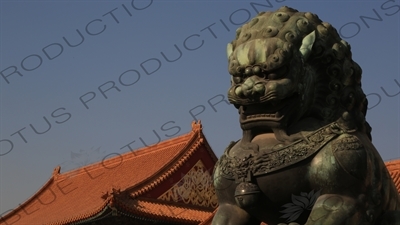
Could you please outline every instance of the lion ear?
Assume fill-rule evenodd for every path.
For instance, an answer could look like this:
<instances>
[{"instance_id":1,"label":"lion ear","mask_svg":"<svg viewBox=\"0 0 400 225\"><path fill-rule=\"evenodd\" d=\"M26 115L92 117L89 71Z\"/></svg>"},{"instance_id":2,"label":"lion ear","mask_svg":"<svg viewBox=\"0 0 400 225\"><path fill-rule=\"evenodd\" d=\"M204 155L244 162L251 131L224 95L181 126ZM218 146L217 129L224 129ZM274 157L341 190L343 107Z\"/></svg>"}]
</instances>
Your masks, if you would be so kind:
<instances>
[{"instance_id":1,"label":"lion ear","mask_svg":"<svg viewBox=\"0 0 400 225\"><path fill-rule=\"evenodd\" d=\"M302 54L305 61L307 60L311 52L312 47L315 41L315 30L303 38L302 43L302 44L299 50L300 50L301 54Z\"/></svg>"}]
</instances>

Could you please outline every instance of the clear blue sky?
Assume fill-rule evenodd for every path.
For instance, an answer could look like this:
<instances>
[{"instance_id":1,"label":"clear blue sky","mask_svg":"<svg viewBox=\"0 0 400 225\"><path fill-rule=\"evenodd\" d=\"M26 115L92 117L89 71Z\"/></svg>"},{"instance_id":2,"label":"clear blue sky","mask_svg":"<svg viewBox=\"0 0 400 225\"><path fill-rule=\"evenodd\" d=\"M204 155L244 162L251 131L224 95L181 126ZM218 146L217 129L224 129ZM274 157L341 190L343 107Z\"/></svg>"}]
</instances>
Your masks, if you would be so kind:
<instances>
[{"instance_id":1,"label":"clear blue sky","mask_svg":"<svg viewBox=\"0 0 400 225\"><path fill-rule=\"evenodd\" d=\"M223 101L231 81L227 69L226 46L235 36L235 30L243 23L256 15L256 11L248 1L92 1L12 1L0 0L0 72L0 127L0 209L0 213L13 209L30 197L49 179L54 168L59 164L63 172L98 161L109 154L114 155L129 151L128 144L134 149L157 142L159 137L163 140L188 132L194 116L202 121L204 133L216 154L220 156L230 141L240 139L237 109ZM339 30L343 38L351 44L354 58L363 69L363 88L369 99L370 107L367 118L373 129L373 142L385 160L400 158L400 45L400 1L267 1L255 0L253 5L258 11L274 10L284 5L318 14L321 19L330 23Z\"/></svg>"}]
</instances>

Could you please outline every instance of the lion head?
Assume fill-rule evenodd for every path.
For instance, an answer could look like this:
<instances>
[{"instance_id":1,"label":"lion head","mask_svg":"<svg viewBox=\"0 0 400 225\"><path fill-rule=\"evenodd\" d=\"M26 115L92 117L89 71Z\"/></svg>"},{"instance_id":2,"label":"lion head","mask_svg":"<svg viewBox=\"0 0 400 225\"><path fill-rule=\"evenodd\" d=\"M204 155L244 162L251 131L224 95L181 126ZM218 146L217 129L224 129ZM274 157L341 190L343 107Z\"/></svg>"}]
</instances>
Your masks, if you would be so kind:
<instances>
[{"instance_id":1,"label":"lion head","mask_svg":"<svg viewBox=\"0 0 400 225\"><path fill-rule=\"evenodd\" d=\"M229 101L239 110L242 129L251 129L258 126L289 126L302 118L309 117L317 118L328 123L337 120L344 114L352 116L358 127L365 128L365 116L367 105L366 98L361 88L361 69L357 63L352 60L350 45L346 41L342 40L336 30L329 23L323 22L315 14L307 12L300 12L288 7L282 7L274 12L261 12L249 22L237 29L235 40L228 44L227 51L229 64L228 69L231 76L231 87L228 92Z\"/></svg>"}]
</instances>

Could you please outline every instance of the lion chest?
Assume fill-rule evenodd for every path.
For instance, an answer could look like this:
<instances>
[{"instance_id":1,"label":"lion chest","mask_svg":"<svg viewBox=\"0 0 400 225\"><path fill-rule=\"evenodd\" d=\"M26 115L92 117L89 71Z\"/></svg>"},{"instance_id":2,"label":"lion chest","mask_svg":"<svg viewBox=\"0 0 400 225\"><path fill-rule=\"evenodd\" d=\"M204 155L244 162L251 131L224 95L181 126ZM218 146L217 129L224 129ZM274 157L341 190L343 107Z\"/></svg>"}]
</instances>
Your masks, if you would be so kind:
<instances>
[{"instance_id":1,"label":"lion chest","mask_svg":"<svg viewBox=\"0 0 400 225\"><path fill-rule=\"evenodd\" d=\"M311 133L303 138L286 145L271 142L270 146L259 146L253 143L246 144L238 143L229 147L228 148L218 162L222 175L229 179L235 179L236 183L245 182L250 182L255 177L263 176L271 174L281 170L287 170L291 166L296 167L295 165L299 166L304 161L314 155L333 139L338 136L336 133L331 132L329 126L325 126Z\"/></svg>"},{"instance_id":2,"label":"lion chest","mask_svg":"<svg viewBox=\"0 0 400 225\"><path fill-rule=\"evenodd\" d=\"M308 173L309 173L309 166L311 159L307 159L302 162L293 166L290 166L284 169L262 176L257 176L255 179L260 189L266 198L268 202L275 205L279 207L287 203L291 202L291 195L298 195L302 192L307 192L311 191L310 189Z\"/></svg>"}]
</instances>

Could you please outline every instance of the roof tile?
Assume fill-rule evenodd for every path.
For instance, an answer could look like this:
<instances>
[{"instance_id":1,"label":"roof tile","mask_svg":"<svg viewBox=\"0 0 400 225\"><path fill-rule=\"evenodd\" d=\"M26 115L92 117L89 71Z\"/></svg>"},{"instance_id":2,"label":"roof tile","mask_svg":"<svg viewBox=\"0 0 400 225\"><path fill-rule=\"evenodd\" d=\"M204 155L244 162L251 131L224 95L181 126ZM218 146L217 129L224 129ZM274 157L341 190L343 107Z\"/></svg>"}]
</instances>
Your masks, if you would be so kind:
<instances>
[{"instance_id":1,"label":"roof tile","mask_svg":"<svg viewBox=\"0 0 400 225\"><path fill-rule=\"evenodd\" d=\"M197 224L201 222L212 215L212 211L198 208L183 204L178 204L170 202L148 199L144 199L140 198L136 199L126 198L122 198L117 204L129 212L137 215L141 215L145 217L149 217L160 220L173 222L180 221L180 222L185 221L193 224Z\"/></svg>"}]
</instances>

